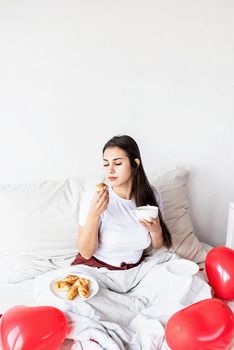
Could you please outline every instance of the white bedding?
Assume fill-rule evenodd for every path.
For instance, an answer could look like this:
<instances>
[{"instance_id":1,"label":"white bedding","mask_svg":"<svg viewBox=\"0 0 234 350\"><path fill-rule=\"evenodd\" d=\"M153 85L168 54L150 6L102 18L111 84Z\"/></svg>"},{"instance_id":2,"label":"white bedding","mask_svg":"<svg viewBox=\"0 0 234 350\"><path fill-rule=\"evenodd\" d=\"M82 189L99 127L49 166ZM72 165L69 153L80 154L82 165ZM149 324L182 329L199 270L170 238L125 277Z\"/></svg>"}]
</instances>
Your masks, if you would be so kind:
<instances>
[{"instance_id":1,"label":"white bedding","mask_svg":"<svg viewBox=\"0 0 234 350\"><path fill-rule=\"evenodd\" d=\"M0 283L0 313L4 313L6 310L15 305L24 305L31 306L35 305L35 299L33 295L33 279L28 280L18 283Z\"/></svg>"},{"instance_id":2,"label":"white bedding","mask_svg":"<svg viewBox=\"0 0 234 350\"><path fill-rule=\"evenodd\" d=\"M4 312L11 307L15 305L29 305L27 306L35 305L35 299L33 293L33 283L34 279L30 279L17 283L4 283L0 282L0 314ZM211 246L205 243L201 243L206 250L207 251L212 248ZM5 267L1 267L2 270Z\"/></svg>"},{"instance_id":3,"label":"white bedding","mask_svg":"<svg viewBox=\"0 0 234 350\"><path fill-rule=\"evenodd\" d=\"M34 278L29 280L23 281L19 283L0 283L0 314L2 314L15 305L35 306L36 302L33 292ZM90 350L101 349L95 343L87 341L88 342L82 342L82 345L79 341L75 343L76 350ZM60 350L71 350L73 345L73 341L67 339L61 347Z\"/></svg>"},{"instance_id":4,"label":"white bedding","mask_svg":"<svg viewBox=\"0 0 234 350\"><path fill-rule=\"evenodd\" d=\"M97 340L103 350L138 350L142 349L169 350L164 338L164 327L169 317L177 311L191 304L204 299L211 298L210 286L202 279L197 276L179 276L171 273L166 269L167 261L175 259L175 255L163 252L148 258L140 265L132 269L123 271L112 271L105 269L97 269L82 265L73 266L69 268L49 272L36 278L34 286L36 300L38 305L48 304L59 308L65 312L71 323L69 338L77 340L86 340L91 338ZM99 290L96 296L83 303L77 303L58 298L51 290L51 282L57 278L70 273L85 274L95 279L99 285Z\"/></svg>"},{"instance_id":5,"label":"white bedding","mask_svg":"<svg viewBox=\"0 0 234 350\"><path fill-rule=\"evenodd\" d=\"M0 283L0 314L5 312L6 310L15 305L25 305L29 306L36 305L36 299L33 293L34 280L30 279L19 283ZM86 349L84 350L100 349L100 347L90 342L82 342L82 344L78 342L74 345L72 341L66 340L65 344L62 346L61 350L67 350L72 348L72 345L74 350L79 350ZM212 248L211 246L202 244L206 247L207 251ZM229 305L234 309L234 303L229 303Z\"/></svg>"}]
</instances>

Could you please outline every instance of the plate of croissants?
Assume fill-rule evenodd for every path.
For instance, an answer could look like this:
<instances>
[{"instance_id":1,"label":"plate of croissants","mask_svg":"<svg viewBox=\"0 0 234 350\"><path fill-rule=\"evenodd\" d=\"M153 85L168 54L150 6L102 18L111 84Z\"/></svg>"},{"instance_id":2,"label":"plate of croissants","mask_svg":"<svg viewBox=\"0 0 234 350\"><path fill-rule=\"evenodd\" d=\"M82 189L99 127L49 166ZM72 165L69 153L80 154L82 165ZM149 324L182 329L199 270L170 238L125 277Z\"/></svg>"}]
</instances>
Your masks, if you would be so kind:
<instances>
[{"instance_id":1,"label":"plate of croissants","mask_svg":"<svg viewBox=\"0 0 234 350\"><path fill-rule=\"evenodd\" d=\"M61 276L51 282L50 287L53 294L58 297L65 300L77 302L82 302L88 300L93 297L97 293L99 288L97 282L91 277L81 274L74 274L72 273L65 276Z\"/></svg>"}]
</instances>

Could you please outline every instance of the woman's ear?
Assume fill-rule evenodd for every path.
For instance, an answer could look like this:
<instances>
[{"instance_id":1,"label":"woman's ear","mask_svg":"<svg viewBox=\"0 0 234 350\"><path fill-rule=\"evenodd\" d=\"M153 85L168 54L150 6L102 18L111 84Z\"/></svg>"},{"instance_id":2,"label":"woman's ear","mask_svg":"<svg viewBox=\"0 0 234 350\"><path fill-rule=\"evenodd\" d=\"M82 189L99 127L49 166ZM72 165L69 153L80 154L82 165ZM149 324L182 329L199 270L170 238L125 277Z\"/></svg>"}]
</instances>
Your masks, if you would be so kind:
<instances>
[{"instance_id":1,"label":"woman's ear","mask_svg":"<svg viewBox=\"0 0 234 350\"><path fill-rule=\"evenodd\" d=\"M140 161L137 157L135 160L135 161L137 165L138 168L140 164Z\"/></svg>"}]
</instances>

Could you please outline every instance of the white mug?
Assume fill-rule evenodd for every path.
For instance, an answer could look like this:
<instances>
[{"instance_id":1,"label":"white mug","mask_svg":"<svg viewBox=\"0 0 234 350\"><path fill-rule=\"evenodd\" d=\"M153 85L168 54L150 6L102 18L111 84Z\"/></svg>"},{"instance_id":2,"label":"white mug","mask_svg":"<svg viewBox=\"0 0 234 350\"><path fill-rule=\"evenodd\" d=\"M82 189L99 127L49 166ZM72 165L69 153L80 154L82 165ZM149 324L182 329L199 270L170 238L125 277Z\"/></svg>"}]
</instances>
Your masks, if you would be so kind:
<instances>
[{"instance_id":1,"label":"white mug","mask_svg":"<svg viewBox=\"0 0 234 350\"><path fill-rule=\"evenodd\" d=\"M142 206L138 207L134 210L132 210L132 213L135 219L139 220L140 219L144 219L148 221L152 221L152 219L156 219L158 215L158 207L156 206L152 206L148 205L146 206Z\"/></svg>"}]
</instances>

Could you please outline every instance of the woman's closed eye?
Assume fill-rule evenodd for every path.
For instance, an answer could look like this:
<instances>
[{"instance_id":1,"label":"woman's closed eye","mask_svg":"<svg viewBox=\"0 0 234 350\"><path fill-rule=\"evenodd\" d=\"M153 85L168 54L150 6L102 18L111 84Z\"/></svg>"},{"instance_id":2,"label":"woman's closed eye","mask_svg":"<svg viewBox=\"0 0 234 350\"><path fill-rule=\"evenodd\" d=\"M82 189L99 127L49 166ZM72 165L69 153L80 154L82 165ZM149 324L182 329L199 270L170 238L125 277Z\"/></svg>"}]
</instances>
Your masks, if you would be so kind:
<instances>
[{"instance_id":1,"label":"woman's closed eye","mask_svg":"<svg viewBox=\"0 0 234 350\"><path fill-rule=\"evenodd\" d=\"M118 166L122 164L123 163L115 163L113 164ZM109 166L109 164L103 164L104 168L105 167Z\"/></svg>"}]
</instances>

